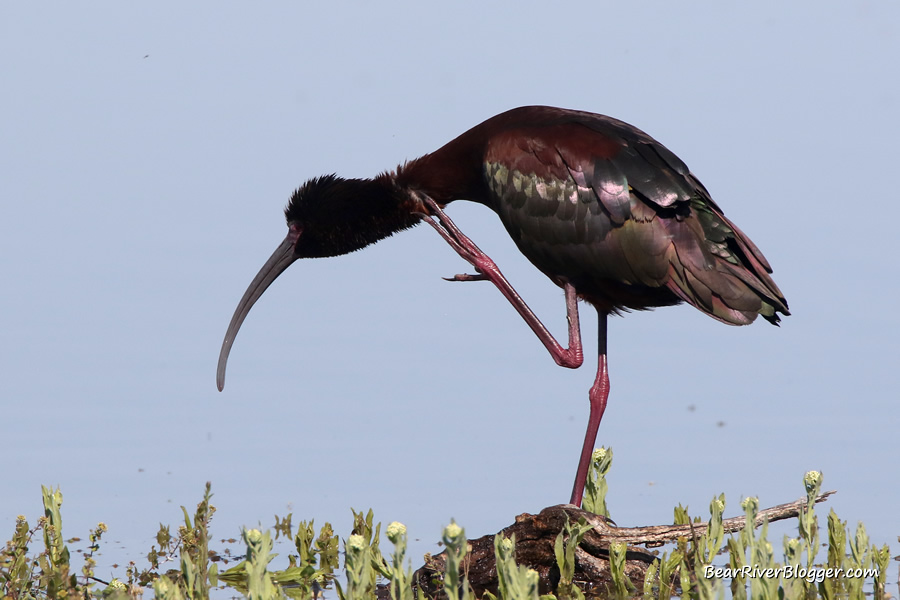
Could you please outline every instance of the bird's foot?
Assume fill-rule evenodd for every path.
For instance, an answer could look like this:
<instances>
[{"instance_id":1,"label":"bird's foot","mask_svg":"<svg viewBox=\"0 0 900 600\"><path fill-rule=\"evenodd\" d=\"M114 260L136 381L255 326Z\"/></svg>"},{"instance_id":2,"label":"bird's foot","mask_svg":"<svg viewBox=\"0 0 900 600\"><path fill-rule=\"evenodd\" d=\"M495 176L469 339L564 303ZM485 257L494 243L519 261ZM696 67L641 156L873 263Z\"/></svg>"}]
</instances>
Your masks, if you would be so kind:
<instances>
[{"instance_id":1,"label":"bird's foot","mask_svg":"<svg viewBox=\"0 0 900 600\"><path fill-rule=\"evenodd\" d=\"M486 275L482 274L457 274L452 277L447 277L441 278L447 281L484 281L489 279Z\"/></svg>"},{"instance_id":2,"label":"bird's foot","mask_svg":"<svg viewBox=\"0 0 900 600\"><path fill-rule=\"evenodd\" d=\"M475 268L478 274L459 274L451 278L444 278L450 281L463 281L494 280L491 274L495 272L499 273L499 269L491 258L484 253L471 239L462 232L436 202L428 196L424 196L422 200L437 218L436 220L430 215L420 214L420 218L434 228L449 245L465 260Z\"/></svg>"},{"instance_id":3,"label":"bird's foot","mask_svg":"<svg viewBox=\"0 0 900 600\"><path fill-rule=\"evenodd\" d=\"M577 294L571 283L565 282L569 340L569 348L563 348L533 312L504 276L494 261L482 251L478 247L472 240L462 233L436 202L424 194L412 192L418 200L430 210L431 214L418 213L419 218L437 231L441 236L460 256L474 267L476 274L459 274L451 278L444 278L450 281L476 281L487 280L492 282L528 324L545 346L557 364L569 368L578 368L583 361L577 305Z\"/></svg>"}]
</instances>

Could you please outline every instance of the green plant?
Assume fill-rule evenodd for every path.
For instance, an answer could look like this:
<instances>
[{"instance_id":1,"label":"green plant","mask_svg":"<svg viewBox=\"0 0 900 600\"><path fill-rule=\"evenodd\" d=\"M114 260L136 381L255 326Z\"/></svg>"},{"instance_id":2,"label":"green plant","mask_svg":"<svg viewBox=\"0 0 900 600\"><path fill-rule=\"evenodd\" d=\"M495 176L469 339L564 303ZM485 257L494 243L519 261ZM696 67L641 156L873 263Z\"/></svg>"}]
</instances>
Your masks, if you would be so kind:
<instances>
[{"instance_id":1,"label":"green plant","mask_svg":"<svg viewBox=\"0 0 900 600\"><path fill-rule=\"evenodd\" d=\"M464 529L458 525L451 518L451 523L443 529L442 540L446 548L446 566L443 589L447 596L448 600L470 600L472 596L471 590L465 577L461 575L461 567L462 561L468 551L468 547Z\"/></svg>"},{"instance_id":2,"label":"green plant","mask_svg":"<svg viewBox=\"0 0 900 600\"><path fill-rule=\"evenodd\" d=\"M658 600L667 600L672 597L675 593L672 583L681 571L684 563L684 555L682 550L674 550L670 556L664 553L662 558L658 561L659 573ZM646 589L650 589L649 585Z\"/></svg>"},{"instance_id":3,"label":"green plant","mask_svg":"<svg viewBox=\"0 0 900 600\"><path fill-rule=\"evenodd\" d=\"M610 544L609 549L609 560L611 577L613 584L613 595L617 598L626 598L630 597L632 592L636 589L633 583L626 577L625 570L627 546L624 542L615 542Z\"/></svg>"},{"instance_id":4,"label":"green plant","mask_svg":"<svg viewBox=\"0 0 900 600\"><path fill-rule=\"evenodd\" d=\"M16 519L14 532L12 538L0 552L0 592L3 598L9 598L13 599L33 597L37 582L34 578L34 570L37 561L28 557L29 543L42 526L40 522L35 528L30 528L24 515L19 515Z\"/></svg>"},{"instance_id":5,"label":"green plant","mask_svg":"<svg viewBox=\"0 0 900 600\"><path fill-rule=\"evenodd\" d=\"M71 564L72 556L67 544L79 538L65 539L62 534L62 493L57 489L42 487L43 514L32 528L24 516L17 517L11 538L0 550L0 599L5 600L96 600L136 599L143 587L152 587L156 597L164 600L207 599L215 586L226 585L254 600L272 600L286 596L298 600L317 599L320 589L329 587L340 564L339 540L328 522L316 533L313 521L301 521L293 540L297 554L289 555L286 569L272 569L274 542L269 532L252 529L241 532L247 554L233 567L219 574L216 561L225 560L210 548L210 524L215 511L209 484L193 516L182 506L184 520L175 533L161 523L145 569L131 563L126 570L126 580L101 581L94 574L94 557L108 528L102 523L90 531L81 567ZM654 563L644 576L643 598L669 599L678 591L672 584L678 581L681 597L705 599L724 596L723 576L707 573L724 542L727 548L732 596L740 600L747 597L779 599L845 598L863 600L869 580L876 600L884 598L891 557L889 546L875 547L862 523L849 536L846 522L830 510L827 521L828 549L824 565L817 562L819 529L814 506L822 482L821 473L810 472L803 478L807 498L798 520L798 536L783 538L784 563L778 563L768 539L768 522L754 528L760 505L755 497L742 501L747 526L739 533L725 537L722 519L725 496L714 497L705 529L680 506L675 519L695 526L690 539L680 538L675 548ZM346 592L334 582L342 600L373 600L378 577L389 578L392 600L414 600L413 573L407 557L407 530L401 523L391 523L386 534L393 547L389 564L383 560L378 544L380 529L371 512L353 512L353 530L345 545ZM500 598L507 600L552 600L550 596L538 597L538 573L515 563L515 540L497 536L494 541ZM582 520L567 523L555 540L554 551L561 578L556 595L562 599L582 599L584 595L574 580L577 548L590 526ZM473 594L462 569L468 549L465 531L453 521L442 532L447 551L443 588L448 600L471 600ZM631 583L624 575L626 547L614 543L610 548L610 567L614 586L607 592L621 598L633 594ZM275 519L276 538L292 536L292 515ZM160 575L160 563L176 560L179 568ZM42 546L32 553L30 545ZM425 600L420 589L417 600Z\"/></svg>"},{"instance_id":6,"label":"green plant","mask_svg":"<svg viewBox=\"0 0 900 600\"><path fill-rule=\"evenodd\" d=\"M558 596L563 599L583 600L585 594L574 584L575 562L575 553L585 534L593 528L582 517L574 524L567 519L563 529L556 538L554 548L557 565L560 571L560 579L557 589Z\"/></svg>"},{"instance_id":7,"label":"green plant","mask_svg":"<svg viewBox=\"0 0 900 600\"><path fill-rule=\"evenodd\" d=\"M515 535L507 538L499 534L494 537L494 543L498 580L498 589L500 596L503 600L539 600L539 576L537 572L525 566L517 565L515 561Z\"/></svg>"},{"instance_id":8,"label":"green plant","mask_svg":"<svg viewBox=\"0 0 900 600\"><path fill-rule=\"evenodd\" d=\"M412 578L413 574L411 566L407 567L406 551L408 539L406 526L398 522L393 522L387 527L386 534L388 538L394 545L394 550L391 555L391 563L389 576L391 588L391 596L393 600L414 600L412 588Z\"/></svg>"},{"instance_id":9,"label":"green plant","mask_svg":"<svg viewBox=\"0 0 900 600\"><path fill-rule=\"evenodd\" d=\"M608 490L608 484L605 478L611 467L613 456L612 448L602 447L593 451L585 485L582 507L585 510L609 519L610 515L606 502L606 497Z\"/></svg>"}]
</instances>

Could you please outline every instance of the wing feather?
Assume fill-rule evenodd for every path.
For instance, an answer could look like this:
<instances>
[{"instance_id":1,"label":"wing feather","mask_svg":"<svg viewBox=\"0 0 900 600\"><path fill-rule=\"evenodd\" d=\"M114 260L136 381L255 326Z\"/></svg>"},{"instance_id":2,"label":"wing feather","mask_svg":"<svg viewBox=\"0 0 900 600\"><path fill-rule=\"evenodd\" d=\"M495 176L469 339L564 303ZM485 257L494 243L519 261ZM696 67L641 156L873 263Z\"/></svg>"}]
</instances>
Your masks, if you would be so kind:
<instances>
[{"instance_id":1,"label":"wing feather","mask_svg":"<svg viewBox=\"0 0 900 600\"><path fill-rule=\"evenodd\" d=\"M757 247L727 218L683 162L669 150L636 128L607 117L571 111L568 121L557 110L552 127L522 125L493 135L485 152L485 176L491 193L488 203L496 211L522 252L556 283L571 282L582 296L607 311L650 308L684 301L715 318L730 324L747 324L760 315L777 324L778 312L789 314L786 301L770 275L771 267Z\"/></svg>"}]
</instances>

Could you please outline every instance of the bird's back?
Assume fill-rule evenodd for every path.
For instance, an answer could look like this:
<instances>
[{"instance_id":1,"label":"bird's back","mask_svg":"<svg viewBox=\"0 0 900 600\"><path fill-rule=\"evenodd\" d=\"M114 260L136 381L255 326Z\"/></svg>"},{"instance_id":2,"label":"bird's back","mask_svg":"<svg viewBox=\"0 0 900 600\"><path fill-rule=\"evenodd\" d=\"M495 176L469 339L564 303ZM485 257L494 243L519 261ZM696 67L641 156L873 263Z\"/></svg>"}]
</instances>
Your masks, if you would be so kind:
<instances>
[{"instance_id":1,"label":"bird's back","mask_svg":"<svg viewBox=\"0 0 900 600\"><path fill-rule=\"evenodd\" d=\"M789 314L784 297L770 276L771 268L760 251L722 212L705 189L679 158L643 131L616 119L591 113L547 107L522 107L494 116L423 159L430 164L432 175L447 170L446 181L465 181L456 173L476 171L475 165L461 166L477 159L480 163L480 181L466 180L464 189L445 191L443 201L461 197L485 203L496 212L516 244L531 262L559 285L569 281L583 298L608 312L670 305L685 301L725 323L748 324L760 315L777 324L778 312Z\"/></svg>"}]
</instances>

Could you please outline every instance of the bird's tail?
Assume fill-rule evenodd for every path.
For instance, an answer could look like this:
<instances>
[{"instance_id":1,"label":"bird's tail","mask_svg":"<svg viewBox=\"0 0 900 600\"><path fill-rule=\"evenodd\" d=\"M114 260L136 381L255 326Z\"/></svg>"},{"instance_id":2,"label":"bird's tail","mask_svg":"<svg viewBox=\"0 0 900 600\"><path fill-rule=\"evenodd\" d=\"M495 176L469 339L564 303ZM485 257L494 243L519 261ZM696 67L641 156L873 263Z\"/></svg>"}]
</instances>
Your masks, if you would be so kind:
<instances>
[{"instance_id":1,"label":"bird's tail","mask_svg":"<svg viewBox=\"0 0 900 600\"><path fill-rule=\"evenodd\" d=\"M705 247L676 245L677 260L670 261L668 288L683 300L724 323L738 325L750 324L759 315L776 325L781 321L778 312L786 316L790 314L784 295L771 277L772 269L763 254L747 236L718 210L706 203L698 202L692 206L697 219L673 220L667 224L674 228L699 226L703 233L702 237L674 235L683 239L704 240Z\"/></svg>"}]
</instances>

